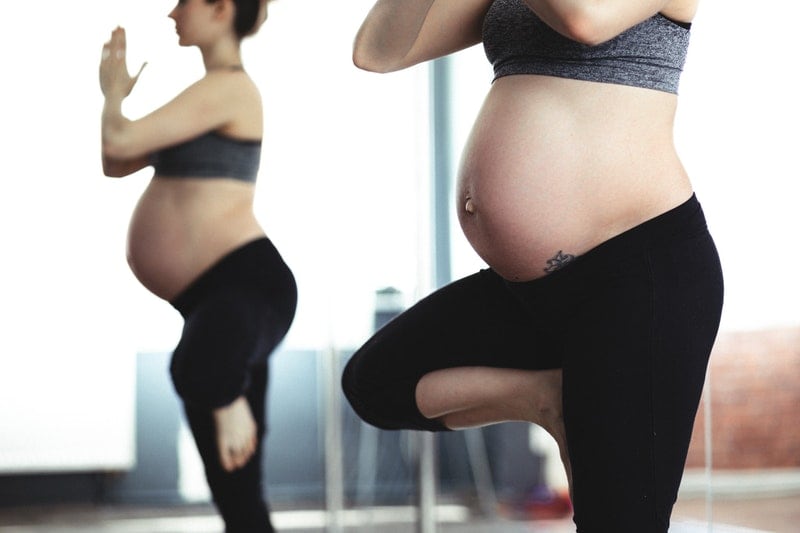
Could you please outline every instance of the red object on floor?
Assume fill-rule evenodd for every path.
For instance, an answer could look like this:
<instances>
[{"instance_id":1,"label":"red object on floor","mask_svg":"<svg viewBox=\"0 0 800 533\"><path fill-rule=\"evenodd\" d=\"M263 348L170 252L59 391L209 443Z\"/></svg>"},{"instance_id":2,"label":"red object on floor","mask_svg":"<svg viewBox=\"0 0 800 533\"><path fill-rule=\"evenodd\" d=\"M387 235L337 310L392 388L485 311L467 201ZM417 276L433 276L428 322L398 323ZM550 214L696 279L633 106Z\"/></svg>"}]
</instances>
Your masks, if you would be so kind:
<instances>
[{"instance_id":1,"label":"red object on floor","mask_svg":"<svg viewBox=\"0 0 800 533\"><path fill-rule=\"evenodd\" d=\"M565 493L559 493L552 492L548 496L532 498L525 503L525 511L529 519L534 520L544 520L561 519L566 518L572 515L572 507L570 497Z\"/></svg>"}]
</instances>

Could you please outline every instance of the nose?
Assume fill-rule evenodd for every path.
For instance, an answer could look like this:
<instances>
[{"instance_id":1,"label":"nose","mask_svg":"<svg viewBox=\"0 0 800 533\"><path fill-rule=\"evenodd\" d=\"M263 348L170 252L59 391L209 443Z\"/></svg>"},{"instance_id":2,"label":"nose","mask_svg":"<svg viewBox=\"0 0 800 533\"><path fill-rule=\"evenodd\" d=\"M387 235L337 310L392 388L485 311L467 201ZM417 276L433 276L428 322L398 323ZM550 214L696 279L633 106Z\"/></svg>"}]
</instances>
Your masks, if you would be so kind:
<instances>
[{"instance_id":1,"label":"nose","mask_svg":"<svg viewBox=\"0 0 800 533\"><path fill-rule=\"evenodd\" d=\"M169 12L168 17L176 21L177 21L177 13L179 6L180 5L177 5Z\"/></svg>"}]
</instances>

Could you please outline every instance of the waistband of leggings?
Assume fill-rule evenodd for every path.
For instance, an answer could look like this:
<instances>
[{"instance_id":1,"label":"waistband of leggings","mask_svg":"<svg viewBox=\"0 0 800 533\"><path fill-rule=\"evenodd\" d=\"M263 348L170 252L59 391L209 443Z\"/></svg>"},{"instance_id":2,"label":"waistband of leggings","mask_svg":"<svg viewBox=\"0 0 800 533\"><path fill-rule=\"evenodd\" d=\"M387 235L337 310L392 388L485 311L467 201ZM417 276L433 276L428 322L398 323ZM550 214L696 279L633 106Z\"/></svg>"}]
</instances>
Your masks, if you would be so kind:
<instances>
[{"instance_id":1,"label":"waistband of leggings","mask_svg":"<svg viewBox=\"0 0 800 533\"><path fill-rule=\"evenodd\" d=\"M288 283L294 281L290 270L269 238L262 237L246 243L225 255L195 279L192 283L170 302L180 313L184 316L197 306L207 294L219 288L258 284Z\"/></svg>"},{"instance_id":2,"label":"waistband of leggings","mask_svg":"<svg viewBox=\"0 0 800 533\"><path fill-rule=\"evenodd\" d=\"M507 282L510 288L521 289L525 292L545 290L570 284L577 279L584 280L618 268L620 263L637 252L649 247L656 247L660 244L682 239L708 231L706 221L701 205L694 193L687 201L626 231L603 242L576 258L563 268L545 276L531 281L521 282Z\"/></svg>"},{"instance_id":3,"label":"waistband of leggings","mask_svg":"<svg viewBox=\"0 0 800 533\"><path fill-rule=\"evenodd\" d=\"M600 244L582 255L583 261L588 262L602 261L606 258L617 258L621 253L649 246L655 246L663 242L668 242L708 230L702 207L694 193L687 201L616 236Z\"/></svg>"}]
</instances>

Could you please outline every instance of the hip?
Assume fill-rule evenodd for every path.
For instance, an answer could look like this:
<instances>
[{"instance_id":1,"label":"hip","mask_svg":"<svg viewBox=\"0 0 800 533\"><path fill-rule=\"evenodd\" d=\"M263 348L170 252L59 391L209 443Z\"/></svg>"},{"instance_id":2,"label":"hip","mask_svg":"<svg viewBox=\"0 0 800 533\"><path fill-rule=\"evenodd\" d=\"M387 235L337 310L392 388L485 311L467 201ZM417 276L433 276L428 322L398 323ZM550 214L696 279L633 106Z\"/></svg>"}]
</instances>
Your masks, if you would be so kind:
<instances>
[{"instance_id":1,"label":"hip","mask_svg":"<svg viewBox=\"0 0 800 533\"><path fill-rule=\"evenodd\" d=\"M707 314L718 319L721 311L724 287L721 264L713 238L708 229L702 207L693 194L689 200L618 235L589 250L558 271L540 279L518 282L505 280L505 285L524 305L537 307L546 301L550 317L572 315L592 307L591 301L599 301L598 309L611 309L610 302L635 310L635 305L625 306L624 294L631 294L631 301L641 301L649 309L658 304L658 300L673 298L700 301Z\"/></svg>"},{"instance_id":2,"label":"hip","mask_svg":"<svg viewBox=\"0 0 800 533\"><path fill-rule=\"evenodd\" d=\"M254 302L259 302L276 311L274 315L288 318L286 328L294 315L297 302L297 286L293 273L269 238L261 237L245 243L225 255L208 267L185 288L171 299L170 303L185 317L189 315L213 294L229 294L240 292Z\"/></svg>"}]
</instances>

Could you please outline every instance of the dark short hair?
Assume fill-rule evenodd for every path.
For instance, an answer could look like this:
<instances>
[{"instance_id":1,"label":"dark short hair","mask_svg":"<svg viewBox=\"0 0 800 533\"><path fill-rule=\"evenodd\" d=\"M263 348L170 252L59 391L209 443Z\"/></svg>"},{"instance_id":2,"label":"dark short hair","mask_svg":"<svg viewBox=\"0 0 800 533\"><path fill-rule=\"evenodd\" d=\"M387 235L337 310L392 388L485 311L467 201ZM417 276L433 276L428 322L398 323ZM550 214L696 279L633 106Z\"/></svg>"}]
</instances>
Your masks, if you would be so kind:
<instances>
[{"instance_id":1,"label":"dark short hair","mask_svg":"<svg viewBox=\"0 0 800 533\"><path fill-rule=\"evenodd\" d=\"M234 23L234 29L237 35L240 39L245 37L254 32L260 11L262 0L233 0L236 8ZM214 3L220 0L205 0L209 3Z\"/></svg>"}]
</instances>

